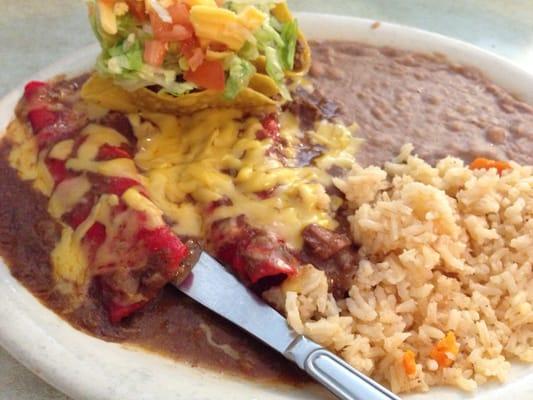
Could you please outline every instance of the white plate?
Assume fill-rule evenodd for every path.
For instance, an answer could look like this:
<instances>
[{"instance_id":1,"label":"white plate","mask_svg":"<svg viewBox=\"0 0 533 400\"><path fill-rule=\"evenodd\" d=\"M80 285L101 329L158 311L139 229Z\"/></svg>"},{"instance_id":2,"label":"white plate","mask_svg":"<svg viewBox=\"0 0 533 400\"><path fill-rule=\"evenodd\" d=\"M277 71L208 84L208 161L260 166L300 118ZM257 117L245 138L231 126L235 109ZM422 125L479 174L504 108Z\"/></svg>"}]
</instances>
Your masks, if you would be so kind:
<instances>
[{"instance_id":1,"label":"white plate","mask_svg":"<svg viewBox=\"0 0 533 400\"><path fill-rule=\"evenodd\" d=\"M0 261L0 344L29 369L60 390L76 399L175 399L192 400L229 398L236 399L323 399L325 395L314 386L308 390L261 386L233 377L226 377L198 368L194 368L155 355L99 340L77 331L41 304L11 276L6 266ZM299 14L299 20L308 37L314 39L335 39L356 40L375 45L387 45L415 51L444 53L453 62L475 66L482 70L494 81L533 105L533 76L527 73L506 60L470 45L438 35L415 29L383 23L376 29L371 28L373 21L344 17L313 14ZM483 386L474 398L487 400L515 396L520 399L533 398L533 365L514 365L507 384ZM29 79L46 79L62 73L73 74L87 70L92 66L98 50L96 46L91 46L61 61ZM14 106L22 93L22 85L0 101L0 132L4 130L13 115ZM426 394L407 396L411 399L461 399L465 394L450 388L437 388Z\"/></svg>"}]
</instances>

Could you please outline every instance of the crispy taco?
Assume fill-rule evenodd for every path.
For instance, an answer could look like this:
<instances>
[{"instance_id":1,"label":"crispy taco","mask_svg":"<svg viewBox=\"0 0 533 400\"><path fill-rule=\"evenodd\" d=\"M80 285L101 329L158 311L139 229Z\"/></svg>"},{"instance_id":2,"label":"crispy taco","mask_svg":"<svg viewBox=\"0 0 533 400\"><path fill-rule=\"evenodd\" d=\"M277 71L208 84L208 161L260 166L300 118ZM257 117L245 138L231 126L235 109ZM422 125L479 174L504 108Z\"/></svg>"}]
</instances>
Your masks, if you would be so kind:
<instances>
[{"instance_id":1,"label":"crispy taco","mask_svg":"<svg viewBox=\"0 0 533 400\"><path fill-rule=\"evenodd\" d=\"M89 7L91 23L102 49L96 64L96 72L82 90L85 99L124 111L139 109L148 109L157 111L187 113L209 107L233 106L250 108L276 105L290 98L286 80L306 73L310 64L310 50L284 0L90 0Z\"/></svg>"}]
</instances>

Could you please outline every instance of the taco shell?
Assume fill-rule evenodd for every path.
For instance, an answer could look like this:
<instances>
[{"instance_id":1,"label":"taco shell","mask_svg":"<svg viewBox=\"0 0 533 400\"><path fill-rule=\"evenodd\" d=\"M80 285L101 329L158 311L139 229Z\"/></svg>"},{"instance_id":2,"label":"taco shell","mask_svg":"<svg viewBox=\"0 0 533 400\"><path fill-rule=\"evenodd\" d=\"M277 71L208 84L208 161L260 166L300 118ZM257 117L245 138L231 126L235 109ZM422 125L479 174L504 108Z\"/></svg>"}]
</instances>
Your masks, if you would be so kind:
<instances>
[{"instance_id":1,"label":"taco shell","mask_svg":"<svg viewBox=\"0 0 533 400\"><path fill-rule=\"evenodd\" d=\"M245 109L252 109L261 107L274 106L280 103L281 98L278 87L270 77L264 74L256 73L250 81L249 86L241 91L235 99L231 100L225 99L221 92L205 90L182 95L178 97L163 93L159 93L143 88L133 91L129 91L116 84L109 78L94 73L82 88L81 95L83 99L109 109L129 113L143 110L179 114L186 114L209 108L218 108L233 107Z\"/></svg>"}]
</instances>

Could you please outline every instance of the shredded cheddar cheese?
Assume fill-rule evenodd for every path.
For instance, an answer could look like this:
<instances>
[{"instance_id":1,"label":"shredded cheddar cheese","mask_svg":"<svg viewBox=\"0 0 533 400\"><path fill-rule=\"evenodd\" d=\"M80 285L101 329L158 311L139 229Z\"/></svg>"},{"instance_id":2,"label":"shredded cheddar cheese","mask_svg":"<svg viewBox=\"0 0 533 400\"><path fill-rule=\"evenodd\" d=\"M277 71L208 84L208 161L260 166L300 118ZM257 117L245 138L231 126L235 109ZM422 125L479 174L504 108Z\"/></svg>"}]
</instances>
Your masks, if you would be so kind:
<instances>
[{"instance_id":1,"label":"shredded cheddar cheese","mask_svg":"<svg viewBox=\"0 0 533 400\"><path fill-rule=\"evenodd\" d=\"M214 0L183 0L183 4L184 3L192 7L193 6L202 5L216 7L217 5L216 1Z\"/></svg>"},{"instance_id":2,"label":"shredded cheddar cheese","mask_svg":"<svg viewBox=\"0 0 533 400\"><path fill-rule=\"evenodd\" d=\"M8 159L10 166L17 170L19 176L22 180L33 181L33 186L41 192L44 192L44 184L37 181L38 177L38 146L35 138L17 118L9 124L6 134L6 140L12 144L12 149L9 154Z\"/></svg>"},{"instance_id":3,"label":"shredded cheddar cheese","mask_svg":"<svg viewBox=\"0 0 533 400\"><path fill-rule=\"evenodd\" d=\"M196 5L191 8L190 13L190 17L197 36L203 43L214 42L221 43L226 45L232 50L239 50L247 40L253 39L252 32L261 26L267 17L264 13L253 7L247 7L238 15L229 10L205 5Z\"/></svg>"},{"instance_id":4,"label":"shredded cheddar cheese","mask_svg":"<svg viewBox=\"0 0 533 400\"><path fill-rule=\"evenodd\" d=\"M71 153L74 145L74 139L64 140L59 142L53 146L48 155L51 158L59 160L66 160Z\"/></svg>"},{"instance_id":5,"label":"shredded cheddar cheese","mask_svg":"<svg viewBox=\"0 0 533 400\"><path fill-rule=\"evenodd\" d=\"M97 11L101 26L103 30L107 33L111 35L117 34L118 30L117 19L112 4L106 1L102 0L98 0L96 4L97 4Z\"/></svg>"},{"instance_id":6,"label":"shredded cheddar cheese","mask_svg":"<svg viewBox=\"0 0 533 400\"><path fill-rule=\"evenodd\" d=\"M86 171L112 177L123 177L133 179L141 179L132 160L126 158L122 158L105 161L96 161L94 160L97 155L100 148L104 143L113 146L119 146L123 143L127 143L127 141L123 136L113 129L94 124L89 124L81 133L81 135L87 137L77 151L77 156L68 160L66 164L69 169L82 172Z\"/></svg>"},{"instance_id":7,"label":"shredded cheddar cheese","mask_svg":"<svg viewBox=\"0 0 533 400\"><path fill-rule=\"evenodd\" d=\"M95 158L100 148L104 143L113 146L119 146L128 141L122 135L113 129L94 124L89 124L80 134L86 138L78 150L78 158L82 160L91 160Z\"/></svg>"},{"instance_id":8,"label":"shredded cheddar cheese","mask_svg":"<svg viewBox=\"0 0 533 400\"><path fill-rule=\"evenodd\" d=\"M73 208L91 189L91 184L87 178L84 175L65 180L59 184L52 194L49 201L48 211L52 217L58 219Z\"/></svg>"},{"instance_id":9,"label":"shredded cheddar cheese","mask_svg":"<svg viewBox=\"0 0 533 400\"><path fill-rule=\"evenodd\" d=\"M64 225L60 240L51 253L51 259L56 281L63 283L58 287L65 293L70 293L80 291L86 281L87 276L88 258L86 253L81 244L81 237L69 227Z\"/></svg>"},{"instance_id":10,"label":"shredded cheddar cheese","mask_svg":"<svg viewBox=\"0 0 533 400\"><path fill-rule=\"evenodd\" d=\"M140 194L138 190L134 188L129 188L122 196L122 198L127 205L133 209L139 211L144 212L147 216L148 220L147 227L153 229L164 224L162 217L163 217L163 214L160 208L159 208L152 202L146 197Z\"/></svg>"},{"instance_id":11,"label":"shredded cheddar cheese","mask_svg":"<svg viewBox=\"0 0 533 400\"><path fill-rule=\"evenodd\" d=\"M38 161L36 166L37 176L34 185L37 189L47 196L51 196L54 186L54 180L48 168L45 163L46 154L42 152L38 156Z\"/></svg>"}]
</instances>

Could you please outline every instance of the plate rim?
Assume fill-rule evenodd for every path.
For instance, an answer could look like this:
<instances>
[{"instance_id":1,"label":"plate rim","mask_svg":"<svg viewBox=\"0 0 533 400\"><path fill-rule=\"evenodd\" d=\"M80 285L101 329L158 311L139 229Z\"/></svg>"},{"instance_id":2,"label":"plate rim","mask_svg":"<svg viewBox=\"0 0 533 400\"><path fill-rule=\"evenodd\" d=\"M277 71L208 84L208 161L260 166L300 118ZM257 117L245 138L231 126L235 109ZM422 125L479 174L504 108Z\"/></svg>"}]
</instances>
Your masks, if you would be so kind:
<instances>
[{"instance_id":1,"label":"plate rim","mask_svg":"<svg viewBox=\"0 0 533 400\"><path fill-rule=\"evenodd\" d=\"M144 387L130 377L149 379L154 392L148 393L143 392L142 399L170 398L194 400L215 397L221 387L231 390L245 390L244 396L268 396L269 399L286 399L309 398L310 392L281 387L269 388L259 385L250 385L242 378L230 378L202 369L193 369L189 366L159 356L101 340L76 330L41 303L11 275L4 261L0 258L0 293L0 345L24 366L53 386L73 398L109 399L124 398L138 394ZM480 69L494 82L533 104L533 74L508 59L476 46L447 36L404 25L361 18L318 13L296 13L303 27L317 25L334 27L316 36L317 32L309 31L308 38L326 39L332 36L344 38L350 36L355 40L371 44L375 41L383 43L389 35L389 40L394 47L423 51L424 46L436 44L451 61L472 65ZM95 43L64 57L33 75L24 82L34 79L47 79L62 71L68 75L84 72L99 49ZM477 391L476 399L495 399L514 394L523 395L527 392L533 395L533 366L528 366L526 375L510 384ZM170 376L189 378L199 386L185 388L181 393L157 390L163 382L150 374L154 365ZM11 118L14 106L22 94L23 82L5 95L0 101L0 138ZM99 357L110 357L115 364L125 369L111 378L108 369L95 368ZM93 357L78 350L73 352L60 341L67 338L70 346L79 345L95 352ZM514 77L514 81L526 80L526 84L517 85L499 74L492 73L495 68L502 68ZM452 389L444 389L446 398L460 398L465 394ZM422 39L413 46L398 46L393 43L407 43L406 36ZM141 361L147 365L127 369L128 363ZM116 388L117 376L126 380L127 385L121 384ZM407 396L413 399L424 399L428 394ZM67 361L67 368L59 368L61 359ZM485 68L488 61L494 64L490 72ZM126 360L117 360L113 352L117 353ZM436 396L438 389L433 389L428 395ZM372 29L374 22L379 22L379 28ZM475 58L465 62L473 53ZM34 310L38 310L43 315L36 315ZM181 388L175 385L167 389ZM47 330L38 324L43 323ZM448 391L454 392L448 397ZM206 386L206 379L211 382Z\"/></svg>"}]
</instances>

